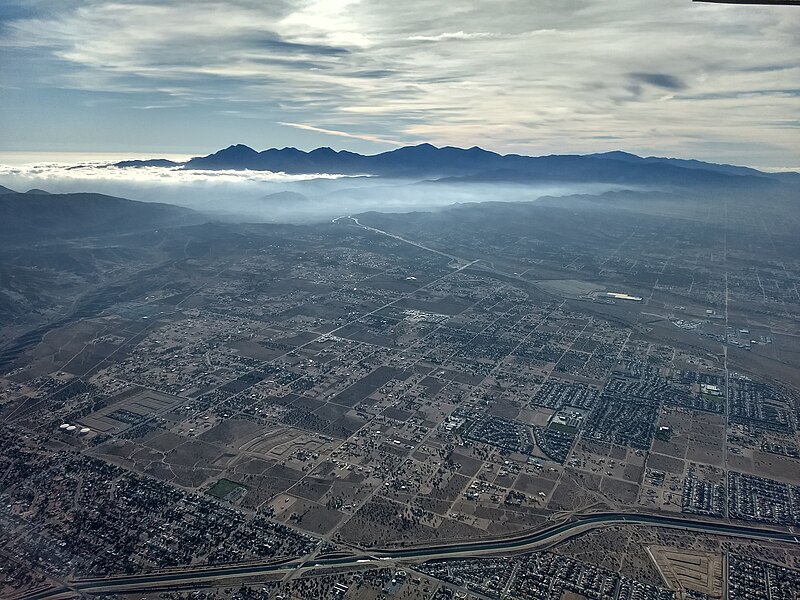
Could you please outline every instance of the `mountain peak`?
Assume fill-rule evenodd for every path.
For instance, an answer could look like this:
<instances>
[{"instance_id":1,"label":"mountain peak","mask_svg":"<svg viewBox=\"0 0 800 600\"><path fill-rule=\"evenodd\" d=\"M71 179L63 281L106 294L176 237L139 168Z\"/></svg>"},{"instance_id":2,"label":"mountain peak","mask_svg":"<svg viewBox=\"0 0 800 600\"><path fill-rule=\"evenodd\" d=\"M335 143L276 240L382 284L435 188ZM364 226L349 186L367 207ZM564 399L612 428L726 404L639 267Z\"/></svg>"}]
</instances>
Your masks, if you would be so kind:
<instances>
[{"instance_id":1,"label":"mountain peak","mask_svg":"<svg viewBox=\"0 0 800 600\"><path fill-rule=\"evenodd\" d=\"M253 154L257 153L254 149L246 145L242 144L236 144L228 147L213 154L219 154L223 153L230 154L234 153L243 154Z\"/></svg>"},{"instance_id":2,"label":"mountain peak","mask_svg":"<svg viewBox=\"0 0 800 600\"><path fill-rule=\"evenodd\" d=\"M643 160L640 156L627 152L619 150L605 152L601 153L597 153L589 155L598 158L602 158L618 160L634 161L638 161Z\"/></svg>"},{"instance_id":3,"label":"mountain peak","mask_svg":"<svg viewBox=\"0 0 800 600\"><path fill-rule=\"evenodd\" d=\"M403 146L381 154L375 155L378 156L405 155L419 155L422 153L428 154L436 152L440 150L439 148L429 143L422 143L420 144Z\"/></svg>"},{"instance_id":4,"label":"mountain peak","mask_svg":"<svg viewBox=\"0 0 800 600\"><path fill-rule=\"evenodd\" d=\"M184 163L183 168L195 169L246 168L251 168L256 166L259 153L254 149L242 144L235 144L211 154L199 157L195 157Z\"/></svg>"}]
</instances>

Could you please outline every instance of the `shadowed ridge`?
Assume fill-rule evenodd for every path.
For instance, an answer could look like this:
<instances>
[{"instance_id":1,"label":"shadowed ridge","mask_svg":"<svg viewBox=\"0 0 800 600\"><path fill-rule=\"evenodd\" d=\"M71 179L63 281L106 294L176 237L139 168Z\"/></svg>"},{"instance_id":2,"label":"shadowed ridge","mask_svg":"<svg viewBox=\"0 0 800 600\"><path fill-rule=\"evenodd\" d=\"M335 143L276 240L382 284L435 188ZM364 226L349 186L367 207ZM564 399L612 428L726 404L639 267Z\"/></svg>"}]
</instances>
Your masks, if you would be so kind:
<instances>
[{"instance_id":1,"label":"shadowed ridge","mask_svg":"<svg viewBox=\"0 0 800 600\"><path fill-rule=\"evenodd\" d=\"M91 236L120 234L152 229L168 226L194 223L204 220L203 216L192 210L168 204L135 201L101 194L89 193L56 194L38 193L12 193L0 194L0 239L8 243L26 243L56 239L72 239Z\"/></svg>"}]
</instances>

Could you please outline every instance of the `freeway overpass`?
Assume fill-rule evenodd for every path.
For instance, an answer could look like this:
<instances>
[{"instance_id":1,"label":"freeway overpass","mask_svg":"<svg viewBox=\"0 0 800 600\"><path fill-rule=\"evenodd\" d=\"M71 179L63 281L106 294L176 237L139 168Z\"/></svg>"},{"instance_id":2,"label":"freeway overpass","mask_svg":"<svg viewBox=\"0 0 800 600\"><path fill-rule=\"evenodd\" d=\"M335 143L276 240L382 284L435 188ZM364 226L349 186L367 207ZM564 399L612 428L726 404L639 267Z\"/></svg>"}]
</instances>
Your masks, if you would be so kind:
<instances>
[{"instance_id":1,"label":"freeway overpass","mask_svg":"<svg viewBox=\"0 0 800 600\"><path fill-rule=\"evenodd\" d=\"M437 545L391 550L374 550L358 555L318 557L312 560L296 559L280 562L198 567L162 572L137 575L75 580L60 588L45 590L28 596L28 600L55 600L69 597L82 592L94 594L107 593L131 593L164 588L190 587L222 580L261 576L269 574L286 573L299 569L311 569L320 570L370 566L377 567L390 565L396 562L423 562L429 560L452 558L473 558L540 550L590 530L616 525L641 525L757 540L780 542L800 545L800 534L790 531L658 515L613 513L579 516L567 522L549 527L533 533L496 540L479 541L446 545Z\"/></svg>"}]
</instances>

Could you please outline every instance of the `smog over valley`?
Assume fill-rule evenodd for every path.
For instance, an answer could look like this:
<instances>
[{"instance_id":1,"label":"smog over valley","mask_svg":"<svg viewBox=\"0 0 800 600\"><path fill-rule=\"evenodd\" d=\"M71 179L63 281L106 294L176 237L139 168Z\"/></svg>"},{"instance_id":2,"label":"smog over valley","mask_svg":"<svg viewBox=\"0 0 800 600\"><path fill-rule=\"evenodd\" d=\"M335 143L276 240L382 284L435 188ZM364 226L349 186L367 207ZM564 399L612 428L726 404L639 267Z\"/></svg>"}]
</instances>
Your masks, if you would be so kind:
<instances>
[{"instance_id":1,"label":"smog over valley","mask_svg":"<svg viewBox=\"0 0 800 600\"><path fill-rule=\"evenodd\" d=\"M672 0L467 0L463 2L352 0L0 0L0 599L21 600L798 600L800 592L800 3Z\"/></svg>"}]
</instances>

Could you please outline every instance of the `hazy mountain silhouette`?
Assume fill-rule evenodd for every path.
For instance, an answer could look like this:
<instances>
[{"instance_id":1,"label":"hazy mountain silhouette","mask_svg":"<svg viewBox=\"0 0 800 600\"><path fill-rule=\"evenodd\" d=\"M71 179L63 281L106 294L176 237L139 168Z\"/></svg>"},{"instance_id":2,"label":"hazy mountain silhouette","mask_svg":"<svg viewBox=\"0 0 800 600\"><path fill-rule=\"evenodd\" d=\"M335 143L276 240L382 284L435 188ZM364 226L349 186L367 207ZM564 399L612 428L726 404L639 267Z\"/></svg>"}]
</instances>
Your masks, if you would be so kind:
<instances>
[{"instance_id":1,"label":"hazy mountain silhouette","mask_svg":"<svg viewBox=\"0 0 800 600\"><path fill-rule=\"evenodd\" d=\"M260 198L261 201L272 203L277 205L282 204L301 204L309 201L308 197L300 193L288 191L283 191L266 195Z\"/></svg>"},{"instance_id":2,"label":"hazy mountain silhouette","mask_svg":"<svg viewBox=\"0 0 800 600\"><path fill-rule=\"evenodd\" d=\"M113 166L122 167L132 167L136 168L141 167L170 167L183 165L183 163L173 161L166 159L148 159L146 160L130 160L118 162Z\"/></svg>"},{"instance_id":3,"label":"hazy mountain silhouette","mask_svg":"<svg viewBox=\"0 0 800 600\"><path fill-rule=\"evenodd\" d=\"M589 155L594 157L607 158L632 163L657 163L668 164L688 169L706 170L733 175L758 176L764 176L794 183L800 182L800 173L794 172L784 172L766 173L752 168L732 165L711 163L692 159L682 159L659 157L648 157L644 158L630 153L619 151Z\"/></svg>"},{"instance_id":4,"label":"hazy mountain silhouette","mask_svg":"<svg viewBox=\"0 0 800 600\"><path fill-rule=\"evenodd\" d=\"M295 174L312 174L323 173L404 178L459 178L463 181L510 182L526 183L539 182L617 182L621 183L686 185L735 183L742 184L747 180L800 182L800 173L766 173L750 168L716 164L693 160L651 157L645 158L621 151L586 155L553 155L534 157L514 154L502 155L476 147L466 149L453 147L438 147L428 144L404 147L374 155L363 155L346 151L336 151L326 147L307 152L294 148L270 149L259 152L240 143L206 156L193 158L181 165L185 169L224 170L262 170ZM152 161L124 161L116 166L133 166L158 165L163 158ZM171 165L181 164L165 161Z\"/></svg>"},{"instance_id":5,"label":"hazy mountain silhouette","mask_svg":"<svg viewBox=\"0 0 800 600\"><path fill-rule=\"evenodd\" d=\"M141 202L93 193L51 194L38 189L27 193L19 193L3 188L0 192L0 239L7 243L28 243L53 239L69 239L100 235L120 234L200 221L202 217L194 211L168 204Z\"/></svg>"}]
</instances>

